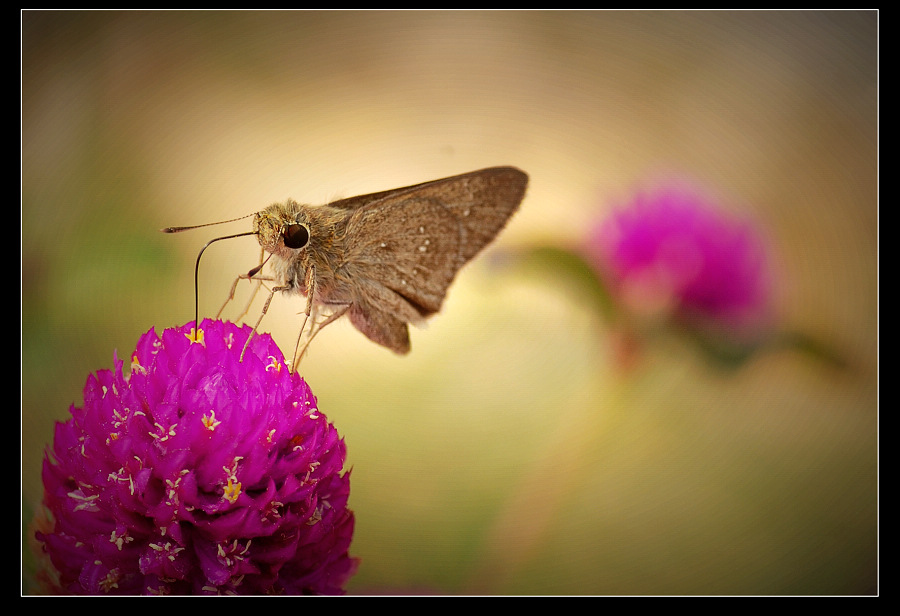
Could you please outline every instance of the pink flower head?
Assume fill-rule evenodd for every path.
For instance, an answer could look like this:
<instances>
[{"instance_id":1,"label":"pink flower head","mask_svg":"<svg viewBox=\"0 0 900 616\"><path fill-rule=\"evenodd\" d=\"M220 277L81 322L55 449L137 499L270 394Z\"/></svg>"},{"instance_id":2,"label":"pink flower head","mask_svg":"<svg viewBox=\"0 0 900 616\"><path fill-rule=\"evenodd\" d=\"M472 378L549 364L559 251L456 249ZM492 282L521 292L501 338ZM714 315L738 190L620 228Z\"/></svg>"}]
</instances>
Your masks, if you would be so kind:
<instances>
[{"instance_id":1,"label":"pink flower head","mask_svg":"<svg viewBox=\"0 0 900 616\"><path fill-rule=\"evenodd\" d=\"M152 329L141 337L132 356L130 377L123 376L123 362L114 357L115 370L102 370L87 379L82 408L71 407L72 418L56 426L54 442L44 459L43 478L48 525L35 535L50 561L57 592L72 594L338 594L358 563L348 555L355 518L348 508L349 472L343 473L346 445L318 408L310 388L300 376L290 372L280 351L268 335L255 335L241 358L251 328L205 319L195 342L192 323L157 335Z\"/></svg>"},{"instance_id":2,"label":"pink flower head","mask_svg":"<svg viewBox=\"0 0 900 616\"><path fill-rule=\"evenodd\" d=\"M755 332L769 319L771 276L763 235L748 222L740 221L717 209L710 200L685 185L670 184L637 194L628 206L616 211L597 225L590 236L587 251L590 258L619 300L633 313L656 316L676 316L736 333Z\"/></svg>"}]
</instances>

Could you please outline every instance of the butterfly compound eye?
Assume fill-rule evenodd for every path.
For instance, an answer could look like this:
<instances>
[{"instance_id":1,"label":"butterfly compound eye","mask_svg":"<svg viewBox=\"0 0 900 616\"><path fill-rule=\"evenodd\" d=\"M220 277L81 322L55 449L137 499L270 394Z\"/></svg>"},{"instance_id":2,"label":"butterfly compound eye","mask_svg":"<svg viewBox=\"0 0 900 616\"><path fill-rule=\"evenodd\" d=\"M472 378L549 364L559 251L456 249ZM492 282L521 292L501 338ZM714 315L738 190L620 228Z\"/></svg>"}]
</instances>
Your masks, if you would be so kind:
<instances>
[{"instance_id":1,"label":"butterfly compound eye","mask_svg":"<svg viewBox=\"0 0 900 616\"><path fill-rule=\"evenodd\" d=\"M284 243L287 248L297 249L305 247L308 243L310 238L309 231L304 225L298 224L291 224L285 228L283 233Z\"/></svg>"}]
</instances>

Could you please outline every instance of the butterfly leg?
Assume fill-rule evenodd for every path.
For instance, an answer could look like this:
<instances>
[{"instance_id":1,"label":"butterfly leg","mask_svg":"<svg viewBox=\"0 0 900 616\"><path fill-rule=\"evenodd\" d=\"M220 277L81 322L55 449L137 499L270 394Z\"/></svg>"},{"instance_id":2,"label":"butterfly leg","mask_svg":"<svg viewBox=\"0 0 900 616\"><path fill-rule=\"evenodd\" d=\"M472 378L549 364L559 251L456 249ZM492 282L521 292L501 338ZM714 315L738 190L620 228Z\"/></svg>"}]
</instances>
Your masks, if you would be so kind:
<instances>
[{"instance_id":1,"label":"butterfly leg","mask_svg":"<svg viewBox=\"0 0 900 616\"><path fill-rule=\"evenodd\" d=\"M272 282L275 280L270 277L259 277L255 278L250 276L243 275L236 278L229 294L216 316L217 321L220 318L225 308L234 298L237 286L240 280L249 280L257 282L245 306L238 316L234 320L234 322L241 321L247 314L263 282Z\"/></svg>"},{"instance_id":2,"label":"butterfly leg","mask_svg":"<svg viewBox=\"0 0 900 616\"><path fill-rule=\"evenodd\" d=\"M324 327L344 315L350 308L352 304L335 304L340 307L321 323L317 323L318 309L317 294L318 290L315 264L310 264L306 272L304 282L306 291L307 301L303 322L299 332L291 366L292 372L296 372L300 362L315 335ZM308 321L310 325L307 340L301 350L300 343Z\"/></svg>"},{"instance_id":3,"label":"butterfly leg","mask_svg":"<svg viewBox=\"0 0 900 616\"><path fill-rule=\"evenodd\" d=\"M262 309L261 313L248 338L242 350L240 359L242 360L244 353L253 337L256 333L259 326L268 309L275 292L290 290L291 286L280 286L278 287L273 287L270 291L269 295Z\"/></svg>"},{"instance_id":4,"label":"butterfly leg","mask_svg":"<svg viewBox=\"0 0 900 616\"><path fill-rule=\"evenodd\" d=\"M238 276L235 280L228 296L215 317L218 321L226 306L234 299L238 283L243 279L256 281L257 282L243 310L234 320L234 322L241 321L247 314L261 286L263 281L271 282L275 280L270 277L261 277L257 276L265 262L263 258L266 252L262 251L259 265L246 274Z\"/></svg>"},{"instance_id":5,"label":"butterfly leg","mask_svg":"<svg viewBox=\"0 0 900 616\"><path fill-rule=\"evenodd\" d=\"M321 323L317 324L313 321L308 339L298 354L297 350L299 349L300 341L302 337L302 328L295 347L294 359L292 363L292 371L296 372L298 366L302 358L315 335L322 329L329 324L335 321L345 314L351 308L352 304L339 305L341 306Z\"/></svg>"},{"instance_id":6,"label":"butterfly leg","mask_svg":"<svg viewBox=\"0 0 900 616\"><path fill-rule=\"evenodd\" d=\"M296 372L300 359L308 346L312 338L315 319L313 316L313 324L310 328L310 337L300 354L298 356L298 351L304 330L315 310L315 297L317 288L316 283L316 271L315 264L310 264L306 271L304 279L304 287L306 290L307 303L304 312L304 318L299 332L291 365L292 372Z\"/></svg>"}]
</instances>

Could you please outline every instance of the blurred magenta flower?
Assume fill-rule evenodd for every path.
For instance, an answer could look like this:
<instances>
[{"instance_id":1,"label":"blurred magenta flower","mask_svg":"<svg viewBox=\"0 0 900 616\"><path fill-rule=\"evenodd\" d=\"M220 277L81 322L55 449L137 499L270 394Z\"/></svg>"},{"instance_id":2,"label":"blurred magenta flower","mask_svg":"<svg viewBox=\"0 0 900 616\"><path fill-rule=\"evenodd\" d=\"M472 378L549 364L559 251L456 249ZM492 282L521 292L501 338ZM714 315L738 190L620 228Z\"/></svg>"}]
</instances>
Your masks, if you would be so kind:
<instances>
[{"instance_id":1,"label":"blurred magenta flower","mask_svg":"<svg viewBox=\"0 0 900 616\"><path fill-rule=\"evenodd\" d=\"M304 379L288 370L281 352L268 335L255 335L240 359L251 328L205 319L195 343L191 324L157 335L152 329L141 337L132 356L130 377L123 376L123 362L115 357L115 371L102 370L87 379L82 408L71 407L72 418L56 426L54 442L44 459L43 478L47 518L35 536L51 564L43 579L55 592L71 594L339 594L358 563L348 555L355 519L348 507L349 472L343 473L346 445L316 405L316 400Z\"/></svg>"},{"instance_id":2,"label":"blurred magenta flower","mask_svg":"<svg viewBox=\"0 0 900 616\"><path fill-rule=\"evenodd\" d=\"M681 183L671 183L637 194L627 205L600 221L590 233L586 247L587 255L618 304L632 314L654 321L674 317L691 325L742 338L756 336L766 328L771 318L772 273L765 238L758 227L729 215L697 190Z\"/></svg>"}]
</instances>

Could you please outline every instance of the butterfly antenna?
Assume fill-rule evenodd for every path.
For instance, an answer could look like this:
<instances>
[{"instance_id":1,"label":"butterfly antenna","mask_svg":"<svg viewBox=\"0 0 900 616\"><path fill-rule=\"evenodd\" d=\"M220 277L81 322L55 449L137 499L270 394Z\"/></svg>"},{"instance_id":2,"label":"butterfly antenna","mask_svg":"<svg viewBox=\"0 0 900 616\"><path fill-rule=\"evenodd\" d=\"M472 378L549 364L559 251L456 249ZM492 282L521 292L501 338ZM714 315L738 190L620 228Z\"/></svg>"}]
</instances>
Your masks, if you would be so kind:
<instances>
[{"instance_id":1,"label":"butterfly antenna","mask_svg":"<svg viewBox=\"0 0 900 616\"><path fill-rule=\"evenodd\" d=\"M166 233L176 233L188 230L204 227L233 222L247 218L255 214L249 214L234 219L222 221L191 226L171 227L160 229L161 232Z\"/></svg>"}]
</instances>

